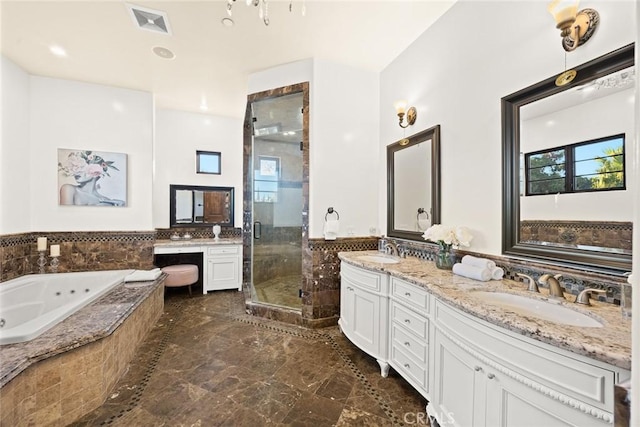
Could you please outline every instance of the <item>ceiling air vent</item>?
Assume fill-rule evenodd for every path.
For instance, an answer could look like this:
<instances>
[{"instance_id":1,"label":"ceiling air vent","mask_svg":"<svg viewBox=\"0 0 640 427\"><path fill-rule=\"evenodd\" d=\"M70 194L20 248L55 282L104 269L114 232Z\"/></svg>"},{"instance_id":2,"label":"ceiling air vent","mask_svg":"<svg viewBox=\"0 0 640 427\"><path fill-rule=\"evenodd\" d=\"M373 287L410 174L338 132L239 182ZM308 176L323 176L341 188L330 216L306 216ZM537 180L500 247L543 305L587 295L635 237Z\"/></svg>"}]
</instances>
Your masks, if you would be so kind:
<instances>
[{"instance_id":1,"label":"ceiling air vent","mask_svg":"<svg viewBox=\"0 0 640 427\"><path fill-rule=\"evenodd\" d=\"M140 29L152 31L161 33L171 35L171 31L167 14L164 12L130 4L126 4L126 5L130 12L135 25Z\"/></svg>"}]
</instances>

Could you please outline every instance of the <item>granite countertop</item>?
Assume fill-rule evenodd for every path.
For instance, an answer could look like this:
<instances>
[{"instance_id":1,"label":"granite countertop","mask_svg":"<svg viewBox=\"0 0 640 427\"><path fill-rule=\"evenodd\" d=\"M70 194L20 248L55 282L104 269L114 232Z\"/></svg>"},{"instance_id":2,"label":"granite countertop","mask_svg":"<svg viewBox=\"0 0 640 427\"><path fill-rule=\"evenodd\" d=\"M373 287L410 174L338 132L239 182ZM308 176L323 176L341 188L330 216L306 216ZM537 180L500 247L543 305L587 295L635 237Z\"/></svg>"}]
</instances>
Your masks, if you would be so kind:
<instances>
[{"instance_id":1,"label":"granite countertop","mask_svg":"<svg viewBox=\"0 0 640 427\"><path fill-rule=\"evenodd\" d=\"M585 327L565 325L505 310L499 306L474 298L474 291L490 291L511 293L544 300L548 300L548 289L540 287L540 294L528 292L524 283L506 279L483 282L459 276L447 271L437 269L432 261L421 260L413 257L408 257L395 264L386 264L364 261L358 257L365 255L381 255L376 251L363 251L359 252L341 252L337 255L343 261L369 270L388 273L392 276L403 279L425 289L445 302L469 314L493 324L544 343L625 369L631 370L631 321L621 316L620 307L591 299L592 306L573 304L575 296L566 294L567 300L560 303L604 322L604 327Z\"/></svg>"},{"instance_id":2,"label":"granite countertop","mask_svg":"<svg viewBox=\"0 0 640 427\"><path fill-rule=\"evenodd\" d=\"M243 241L241 237L236 237L232 238L223 238L217 239L210 238L188 239L172 240L168 239L158 240L154 243L154 247L174 247L197 246L204 246L227 245L238 244L242 245Z\"/></svg>"},{"instance_id":3,"label":"granite countertop","mask_svg":"<svg viewBox=\"0 0 640 427\"><path fill-rule=\"evenodd\" d=\"M109 335L159 286L164 282L167 274L162 274L154 282L134 282L136 287L129 287L124 282L118 285L106 294L30 341L20 343L0 345L0 387L2 387L27 368L34 363L74 349L98 340ZM145 283L149 286L141 286Z\"/></svg>"}]
</instances>

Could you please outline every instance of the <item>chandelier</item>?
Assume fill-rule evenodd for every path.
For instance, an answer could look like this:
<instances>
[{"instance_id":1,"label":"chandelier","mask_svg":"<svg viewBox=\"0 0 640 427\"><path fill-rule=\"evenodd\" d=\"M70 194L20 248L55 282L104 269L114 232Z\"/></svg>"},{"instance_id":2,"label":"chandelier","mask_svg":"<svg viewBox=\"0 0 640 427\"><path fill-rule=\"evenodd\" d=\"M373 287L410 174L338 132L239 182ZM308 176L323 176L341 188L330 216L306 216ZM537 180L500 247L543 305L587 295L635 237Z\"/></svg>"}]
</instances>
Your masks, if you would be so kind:
<instances>
[{"instance_id":1,"label":"chandelier","mask_svg":"<svg viewBox=\"0 0 640 427\"><path fill-rule=\"evenodd\" d=\"M267 0L245 0L247 6L253 6L258 8L258 16L263 22L265 26L268 26L270 22L269 19L269 4ZM233 6L236 2L236 0L227 0L227 12L229 16L232 16L232 12ZM302 0L301 12L302 16L306 16L306 9L305 2L306 1ZM290 0L289 5L289 12L293 12L293 0Z\"/></svg>"}]
</instances>

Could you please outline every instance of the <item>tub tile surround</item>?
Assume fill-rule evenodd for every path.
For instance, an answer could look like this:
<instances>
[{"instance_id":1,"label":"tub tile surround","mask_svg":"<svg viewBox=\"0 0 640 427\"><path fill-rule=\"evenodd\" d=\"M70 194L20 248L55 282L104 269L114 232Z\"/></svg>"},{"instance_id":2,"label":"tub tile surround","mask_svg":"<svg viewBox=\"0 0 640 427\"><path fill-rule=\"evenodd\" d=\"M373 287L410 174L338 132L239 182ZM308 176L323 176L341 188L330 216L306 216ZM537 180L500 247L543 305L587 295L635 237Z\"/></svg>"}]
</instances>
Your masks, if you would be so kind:
<instances>
[{"instance_id":1,"label":"tub tile surround","mask_svg":"<svg viewBox=\"0 0 640 427\"><path fill-rule=\"evenodd\" d=\"M508 279L481 282L455 275L450 272L437 269L434 263L410 256L397 264L382 264L363 261L357 257L364 254L374 254L378 252L343 252L339 254L340 259L354 265L375 271L383 271L422 287L446 302L478 318L541 342L629 370L631 369L631 323L629 319L623 319L619 307L605 302L592 301L592 307L577 306L567 300L567 304L572 308L604 321L606 326L599 328L578 327L558 324L506 311L498 307L475 300L472 291L476 290L514 293L536 298L546 298L548 291L542 287L540 295L529 293L521 282Z\"/></svg>"},{"instance_id":2,"label":"tub tile surround","mask_svg":"<svg viewBox=\"0 0 640 427\"><path fill-rule=\"evenodd\" d=\"M101 405L115 384L125 372L138 346L144 339L162 313L164 305L163 283L165 275L144 287L130 288L120 285L113 291L72 315L45 333L29 342L0 346L0 358L2 362L0 369L0 405L3 409L0 421L1 425L67 425Z\"/></svg>"},{"instance_id":3,"label":"tub tile surround","mask_svg":"<svg viewBox=\"0 0 640 427\"><path fill-rule=\"evenodd\" d=\"M47 245L60 245L60 252L58 272L89 271L121 269L153 269L153 246L156 236L156 231L125 232L115 231L101 232L33 232L0 236L0 282L6 281L27 274L39 273L37 243L37 237L47 237ZM49 247L46 253L47 263L50 262ZM49 264L46 265L46 273L50 272Z\"/></svg>"}]
</instances>

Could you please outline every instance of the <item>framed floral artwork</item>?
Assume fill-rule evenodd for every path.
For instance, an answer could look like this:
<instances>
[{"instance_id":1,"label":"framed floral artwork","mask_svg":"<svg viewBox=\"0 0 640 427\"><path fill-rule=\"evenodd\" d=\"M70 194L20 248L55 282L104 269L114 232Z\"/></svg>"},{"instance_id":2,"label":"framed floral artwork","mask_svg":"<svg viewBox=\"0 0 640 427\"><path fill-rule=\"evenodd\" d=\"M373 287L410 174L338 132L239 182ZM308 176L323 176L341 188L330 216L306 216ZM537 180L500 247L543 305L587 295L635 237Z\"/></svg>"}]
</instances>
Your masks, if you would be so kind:
<instances>
[{"instance_id":1,"label":"framed floral artwork","mask_svg":"<svg viewBox=\"0 0 640 427\"><path fill-rule=\"evenodd\" d=\"M127 200L127 155L123 153L115 153L89 150L69 149L58 149L58 183L59 205L92 206L112 206L125 207Z\"/></svg>"}]
</instances>

